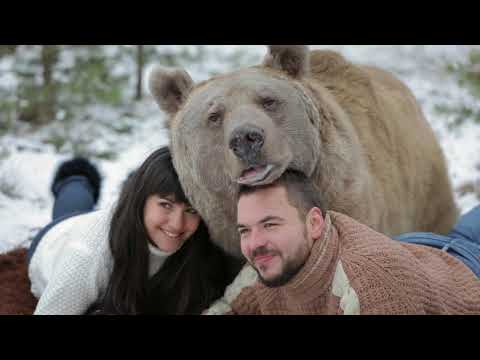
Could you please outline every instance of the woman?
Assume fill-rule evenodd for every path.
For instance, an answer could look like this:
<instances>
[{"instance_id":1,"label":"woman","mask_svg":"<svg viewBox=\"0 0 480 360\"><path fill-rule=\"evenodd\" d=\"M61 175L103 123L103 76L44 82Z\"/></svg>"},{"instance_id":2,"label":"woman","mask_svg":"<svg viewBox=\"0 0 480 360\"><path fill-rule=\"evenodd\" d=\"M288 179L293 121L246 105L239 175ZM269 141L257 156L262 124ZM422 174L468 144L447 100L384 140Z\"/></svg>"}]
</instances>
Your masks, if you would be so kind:
<instances>
[{"instance_id":1,"label":"woman","mask_svg":"<svg viewBox=\"0 0 480 360\"><path fill-rule=\"evenodd\" d=\"M58 171L52 190L56 196L54 216L54 223L48 226L32 243L29 273L32 284L32 293L40 299L34 314L83 314L97 308L97 313L118 314L198 314L223 294L224 289L232 280L240 266L210 242L207 229L197 212L189 205L172 164L169 149L164 147L151 154L145 161L125 182L113 212L106 210L91 212L99 194L95 189L99 177L90 163L89 171L65 171L69 176L62 175L62 166ZM81 207L65 206L64 194L76 198Z\"/></svg>"}]
</instances>

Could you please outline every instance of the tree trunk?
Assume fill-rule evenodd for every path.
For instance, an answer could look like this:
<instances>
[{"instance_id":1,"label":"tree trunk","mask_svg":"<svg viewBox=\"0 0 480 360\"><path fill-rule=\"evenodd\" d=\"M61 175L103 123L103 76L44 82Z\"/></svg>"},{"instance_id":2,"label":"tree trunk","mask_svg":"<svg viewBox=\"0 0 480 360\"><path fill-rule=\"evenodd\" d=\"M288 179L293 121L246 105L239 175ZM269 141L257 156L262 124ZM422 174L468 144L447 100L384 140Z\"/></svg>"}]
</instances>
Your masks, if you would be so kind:
<instances>
[{"instance_id":1,"label":"tree trunk","mask_svg":"<svg viewBox=\"0 0 480 360\"><path fill-rule=\"evenodd\" d=\"M142 99L143 95L143 79L144 57L144 46L142 45L137 45L137 79L136 92L135 99L136 101L140 101Z\"/></svg>"},{"instance_id":2,"label":"tree trunk","mask_svg":"<svg viewBox=\"0 0 480 360\"><path fill-rule=\"evenodd\" d=\"M55 119L56 113L56 94L55 83L53 77L55 66L58 61L59 50L59 46L53 45L43 45L41 52L42 77L43 81L42 85L43 99L41 106L40 117L40 123L47 123Z\"/></svg>"},{"instance_id":3,"label":"tree trunk","mask_svg":"<svg viewBox=\"0 0 480 360\"><path fill-rule=\"evenodd\" d=\"M14 54L16 50L19 45L0 45L0 58L4 56L9 56Z\"/></svg>"}]
</instances>

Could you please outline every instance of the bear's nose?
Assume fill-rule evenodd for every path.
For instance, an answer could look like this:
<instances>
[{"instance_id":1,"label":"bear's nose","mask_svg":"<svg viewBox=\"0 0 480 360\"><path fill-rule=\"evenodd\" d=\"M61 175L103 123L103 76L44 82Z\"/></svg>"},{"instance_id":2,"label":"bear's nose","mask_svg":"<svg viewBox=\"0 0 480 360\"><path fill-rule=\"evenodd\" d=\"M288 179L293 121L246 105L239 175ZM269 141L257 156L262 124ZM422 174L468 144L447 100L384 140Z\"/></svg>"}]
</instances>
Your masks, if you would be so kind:
<instances>
[{"instance_id":1,"label":"bear's nose","mask_svg":"<svg viewBox=\"0 0 480 360\"><path fill-rule=\"evenodd\" d=\"M241 127L234 130L231 134L229 144L230 148L238 158L245 161L250 164L254 162L260 151L263 146L264 142L264 130L255 126L251 125L246 125Z\"/></svg>"}]
</instances>

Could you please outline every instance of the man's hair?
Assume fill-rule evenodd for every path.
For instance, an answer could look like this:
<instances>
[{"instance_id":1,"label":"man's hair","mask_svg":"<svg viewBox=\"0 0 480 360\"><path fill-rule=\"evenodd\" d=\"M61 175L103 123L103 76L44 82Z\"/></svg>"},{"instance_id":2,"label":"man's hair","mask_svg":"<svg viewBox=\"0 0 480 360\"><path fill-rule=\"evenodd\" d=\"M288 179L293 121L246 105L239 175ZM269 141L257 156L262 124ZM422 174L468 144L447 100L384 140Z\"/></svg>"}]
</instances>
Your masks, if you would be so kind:
<instances>
[{"instance_id":1,"label":"man's hair","mask_svg":"<svg viewBox=\"0 0 480 360\"><path fill-rule=\"evenodd\" d=\"M305 220L308 212L314 207L321 209L323 215L325 216L326 208L320 191L315 186L312 181L300 172L292 170L287 170L283 175L271 184L255 186L240 185L238 198L255 192L264 189L276 186L282 186L286 188L288 203L297 209L302 220Z\"/></svg>"}]
</instances>

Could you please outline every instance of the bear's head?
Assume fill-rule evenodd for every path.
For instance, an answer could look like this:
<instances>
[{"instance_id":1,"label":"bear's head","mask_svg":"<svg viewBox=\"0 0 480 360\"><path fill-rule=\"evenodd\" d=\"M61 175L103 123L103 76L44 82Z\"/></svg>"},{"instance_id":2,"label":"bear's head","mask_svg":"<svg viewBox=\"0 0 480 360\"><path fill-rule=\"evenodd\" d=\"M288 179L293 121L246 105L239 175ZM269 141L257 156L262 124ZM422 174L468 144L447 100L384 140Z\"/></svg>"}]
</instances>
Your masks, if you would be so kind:
<instances>
[{"instance_id":1,"label":"bear's head","mask_svg":"<svg viewBox=\"0 0 480 360\"><path fill-rule=\"evenodd\" d=\"M218 240L217 236L231 236L226 233L215 233L222 224L215 217L222 216L227 218L225 226L234 226L236 215L236 194L239 184L258 185L273 182L288 168L300 171L310 177L317 167L320 149L318 128L319 114L301 82L309 73L309 51L307 46L289 45L271 45L262 64L210 79L195 85L185 70L154 67L149 78L149 89L160 107L168 116L167 127L169 131L174 163L187 195L208 224L215 242L232 254L239 255L238 239Z\"/></svg>"}]
</instances>

